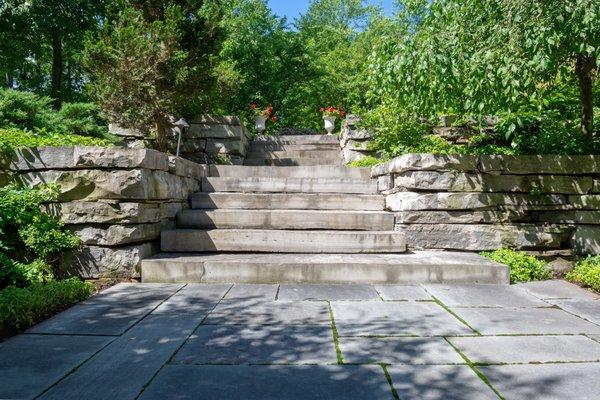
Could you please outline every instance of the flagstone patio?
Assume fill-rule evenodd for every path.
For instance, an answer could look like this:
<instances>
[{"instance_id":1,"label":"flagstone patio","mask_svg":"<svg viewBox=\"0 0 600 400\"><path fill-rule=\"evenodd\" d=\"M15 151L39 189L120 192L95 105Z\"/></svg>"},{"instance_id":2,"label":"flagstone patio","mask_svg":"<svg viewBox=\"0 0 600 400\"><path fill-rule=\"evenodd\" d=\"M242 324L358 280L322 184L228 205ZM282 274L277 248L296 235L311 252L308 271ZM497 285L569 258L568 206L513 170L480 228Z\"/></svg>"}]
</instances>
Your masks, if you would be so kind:
<instances>
[{"instance_id":1,"label":"flagstone patio","mask_svg":"<svg viewBox=\"0 0 600 400\"><path fill-rule=\"evenodd\" d=\"M495 399L600 399L600 296L560 280L509 286L457 286L435 285L409 286L340 285L236 285L120 284L0 344L0 398L5 399L190 399L393 399L476 400Z\"/></svg>"}]
</instances>

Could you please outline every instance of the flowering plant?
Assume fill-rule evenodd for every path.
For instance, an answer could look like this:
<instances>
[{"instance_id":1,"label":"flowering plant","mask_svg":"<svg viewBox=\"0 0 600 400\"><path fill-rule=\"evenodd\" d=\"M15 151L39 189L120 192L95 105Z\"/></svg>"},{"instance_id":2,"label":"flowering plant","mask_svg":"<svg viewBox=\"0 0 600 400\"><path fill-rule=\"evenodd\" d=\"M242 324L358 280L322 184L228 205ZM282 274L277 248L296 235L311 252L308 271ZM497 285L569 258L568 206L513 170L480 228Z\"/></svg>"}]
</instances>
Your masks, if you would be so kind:
<instances>
[{"instance_id":1,"label":"flowering plant","mask_svg":"<svg viewBox=\"0 0 600 400\"><path fill-rule=\"evenodd\" d=\"M274 111L273 107L269 105L265 108L259 108L257 104L253 102L250 106L250 108L255 111L254 112L256 116L260 116L266 119L271 119L272 122L277 122L278 118L275 114Z\"/></svg>"},{"instance_id":2,"label":"flowering plant","mask_svg":"<svg viewBox=\"0 0 600 400\"><path fill-rule=\"evenodd\" d=\"M338 108L331 106L325 108L321 108L320 110L323 114L324 117L336 117L345 118L347 113L346 111L341 108Z\"/></svg>"}]
</instances>

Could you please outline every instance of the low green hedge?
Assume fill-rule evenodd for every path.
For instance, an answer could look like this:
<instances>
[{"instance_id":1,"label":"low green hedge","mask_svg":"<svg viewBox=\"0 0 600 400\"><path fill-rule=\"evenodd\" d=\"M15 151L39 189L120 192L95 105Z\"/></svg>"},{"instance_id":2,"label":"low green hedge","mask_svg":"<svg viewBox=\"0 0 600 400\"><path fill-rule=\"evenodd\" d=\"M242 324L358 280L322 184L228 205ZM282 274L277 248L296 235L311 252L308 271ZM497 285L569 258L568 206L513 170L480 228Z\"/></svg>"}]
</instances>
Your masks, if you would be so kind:
<instances>
[{"instance_id":1,"label":"low green hedge","mask_svg":"<svg viewBox=\"0 0 600 400\"><path fill-rule=\"evenodd\" d=\"M499 263L507 265L510 270L510 282L513 283L552 279L552 273L547 263L523 252L507 249L500 249L492 252L483 252L481 255Z\"/></svg>"},{"instance_id":2,"label":"low green hedge","mask_svg":"<svg viewBox=\"0 0 600 400\"><path fill-rule=\"evenodd\" d=\"M51 146L55 147L62 146L93 146L108 147L112 145L110 141L103 139L78 135L53 132L49 132L43 129L36 129L32 131L6 127L0 129L0 152L10 152L18 148Z\"/></svg>"},{"instance_id":3,"label":"low green hedge","mask_svg":"<svg viewBox=\"0 0 600 400\"><path fill-rule=\"evenodd\" d=\"M37 283L25 288L10 286L0 291L0 340L16 334L34 325L47 317L89 297L92 292L92 285L75 278L65 280L46 283Z\"/></svg>"},{"instance_id":4,"label":"low green hedge","mask_svg":"<svg viewBox=\"0 0 600 400\"><path fill-rule=\"evenodd\" d=\"M592 289L600 293L600 255L595 256L589 256L589 257L579 261L575 265L573 271L572 271L566 275L566 279L570 281Z\"/></svg>"}]
</instances>

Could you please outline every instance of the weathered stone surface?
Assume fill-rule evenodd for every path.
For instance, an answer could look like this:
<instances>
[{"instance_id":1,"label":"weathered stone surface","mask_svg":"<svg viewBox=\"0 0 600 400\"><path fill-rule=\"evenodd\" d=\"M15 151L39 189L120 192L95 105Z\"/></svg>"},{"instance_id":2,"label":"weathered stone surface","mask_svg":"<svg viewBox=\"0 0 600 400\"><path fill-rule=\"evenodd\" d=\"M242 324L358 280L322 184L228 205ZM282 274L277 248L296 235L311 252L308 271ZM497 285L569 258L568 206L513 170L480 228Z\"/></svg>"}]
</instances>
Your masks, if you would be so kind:
<instances>
[{"instance_id":1,"label":"weathered stone surface","mask_svg":"<svg viewBox=\"0 0 600 400\"><path fill-rule=\"evenodd\" d=\"M469 137L474 135L477 132L469 127L463 126L438 126L432 128L433 134L441 137L451 141L468 140Z\"/></svg>"},{"instance_id":2,"label":"weathered stone surface","mask_svg":"<svg viewBox=\"0 0 600 400\"><path fill-rule=\"evenodd\" d=\"M600 294L584 289L577 285L563 280L550 280L546 281L539 281L520 283L516 285L523 288L535 296L539 298L547 300L554 299L585 299L589 300L600 299Z\"/></svg>"},{"instance_id":3,"label":"weathered stone surface","mask_svg":"<svg viewBox=\"0 0 600 400\"><path fill-rule=\"evenodd\" d=\"M208 166L203 164L199 164L191 161L187 159L181 157L169 156L169 172L178 176L186 177L200 180L202 178L207 176Z\"/></svg>"},{"instance_id":4,"label":"weathered stone surface","mask_svg":"<svg viewBox=\"0 0 600 400\"><path fill-rule=\"evenodd\" d=\"M370 285L338 285L316 284L309 285L303 284L301 285L281 285L278 294L278 299L284 301L328 300L378 300L379 296L376 290Z\"/></svg>"},{"instance_id":5,"label":"weathered stone surface","mask_svg":"<svg viewBox=\"0 0 600 400\"><path fill-rule=\"evenodd\" d=\"M76 251L66 255L61 260L61 267L63 270L73 272L85 278L96 278L110 276L117 276L134 277L139 276L139 270L142 260L150 257L158 252L158 245L153 243L146 243L144 244L121 247L112 247L86 246Z\"/></svg>"},{"instance_id":6,"label":"weathered stone surface","mask_svg":"<svg viewBox=\"0 0 600 400\"><path fill-rule=\"evenodd\" d=\"M113 201L72 201L74 202L56 203L49 204L44 206L44 210L54 216L58 217L66 224L72 225L81 224L143 224L160 222L166 220L173 220L179 211L189 206L184 202L146 203L123 202Z\"/></svg>"},{"instance_id":7,"label":"weathered stone surface","mask_svg":"<svg viewBox=\"0 0 600 400\"><path fill-rule=\"evenodd\" d=\"M15 150L10 166L10 170L21 171L27 171L53 169L63 170L97 168L134 169L137 168L166 171L170 168L167 155L151 149L134 149L118 147L41 147Z\"/></svg>"},{"instance_id":8,"label":"weathered stone surface","mask_svg":"<svg viewBox=\"0 0 600 400\"><path fill-rule=\"evenodd\" d=\"M209 138L232 139L237 139L241 140L247 133L244 127L240 125L220 124L191 124L185 135L189 138Z\"/></svg>"},{"instance_id":9,"label":"weathered stone surface","mask_svg":"<svg viewBox=\"0 0 600 400\"><path fill-rule=\"evenodd\" d=\"M448 210L485 210L498 209L502 207L521 207L525 206L533 208L541 206L553 206L566 204L566 197L562 195L549 195L539 196L523 194L479 193L426 193L400 192L386 196L386 202L387 208L392 211Z\"/></svg>"},{"instance_id":10,"label":"weathered stone surface","mask_svg":"<svg viewBox=\"0 0 600 400\"><path fill-rule=\"evenodd\" d=\"M128 128L124 128L116 124L109 124L109 132L115 135L123 137L127 137L144 139L145 137L144 133L136 129Z\"/></svg>"},{"instance_id":11,"label":"weathered stone surface","mask_svg":"<svg viewBox=\"0 0 600 400\"><path fill-rule=\"evenodd\" d=\"M600 325L600 301L593 299L554 299L548 301L566 311L579 317L594 323Z\"/></svg>"},{"instance_id":12,"label":"weathered stone surface","mask_svg":"<svg viewBox=\"0 0 600 400\"><path fill-rule=\"evenodd\" d=\"M219 303L204 322L210 325L310 325L330 325L330 318L327 303L323 301L301 302L278 301L276 302L257 299L245 299L237 300L224 300Z\"/></svg>"},{"instance_id":13,"label":"weathered stone surface","mask_svg":"<svg viewBox=\"0 0 600 400\"><path fill-rule=\"evenodd\" d=\"M479 157L479 170L485 173L496 174L546 174L569 175L596 174L600 169L600 156L589 155L579 156L534 155L506 156L508 155L485 155Z\"/></svg>"},{"instance_id":14,"label":"weathered stone surface","mask_svg":"<svg viewBox=\"0 0 600 400\"><path fill-rule=\"evenodd\" d=\"M188 121L191 124L216 125L222 125L239 126L243 124L240 118L236 116L224 116L204 115L200 115L193 118Z\"/></svg>"},{"instance_id":15,"label":"weathered stone surface","mask_svg":"<svg viewBox=\"0 0 600 400\"><path fill-rule=\"evenodd\" d=\"M180 147L180 154L191 153L201 152L205 152L207 145L207 139L201 139L183 138Z\"/></svg>"},{"instance_id":16,"label":"weathered stone surface","mask_svg":"<svg viewBox=\"0 0 600 400\"><path fill-rule=\"evenodd\" d=\"M568 202L574 209L595 210L600 209L600 195L591 194L589 195L572 195L568 196Z\"/></svg>"},{"instance_id":17,"label":"weathered stone surface","mask_svg":"<svg viewBox=\"0 0 600 400\"><path fill-rule=\"evenodd\" d=\"M206 146L206 152L210 154L228 154L244 156L247 152L247 141L245 140L239 141L241 140L214 139L208 139Z\"/></svg>"},{"instance_id":18,"label":"weathered stone surface","mask_svg":"<svg viewBox=\"0 0 600 400\"><path fill-rule=\"evenodd\" d=\"M595 255L600 254L600 227L594 226L578 226L575 231L571 239L571 245L576 253L584 255L590 254Z\"/></svg>"},{"instance_id":19,"label":"weathered stone surface","mask_svg":"<svg viewBox=\"0 0 600 400\"><path fill-rule=\"evenodd\" d=\"M473 172L478 170L477 165L478 160L476 156L466 155L437 155L436 154L407 154L396 158L384 164L373 167L372 172L373 177L393 173L402 173L408 171L452 171Z\"/></svg>"},{"instance_id":20,"label":"weathered stone surface","mask_svg":"<svg viewBox=\"0 0 600 400\"><path fill-rule=\"evenodd\" d=\"M384 176L379 176L377 179L377 190L380 192L385 192L391 190L393 187L393 181L391 176L389 175L382 175Z\"/></svg>"},{"instance_id":21,"label":"weathered stone surface","mask_svg":"<svg viewBox=\"0 0 600 400\"><path fill-rule=\"evenodd\" d=\"M434 299L420 286L392 285L378 285L374 287L378 292L384 301L429 301Z\"/></svg>"},{"instance_id":22,"label":"weathered stone surface","mask_svg":"<svg viewBox=\"0 0 600 400\"><path fill-rule=\"evenodd\" d=\"M403 211L395 213L397 224L486 224L512 222L528 222L532 218L526 212L508 211L498 211L488 210L486 211Z\"/></svg>"},{"instance_id":23,"label":"weathered stone surface","mask_svg":"<svg viewBox=\"0 0 600 400\"><path fill-rule=\"evenodd\" d=\"M446 249L476 251L493 250L506 247L519 249L536 248L559 248L568 240L570 229L557 227L550 227L526 224L512 225L466 225L444 224L401 224L396 226L397 230L404 233L408 247L414 249Z\"/></svg>"},{"instance_id":24,"label":"weathered stone surface","mask_svg":"<svg viewBox=\"0 0 600 400\"><path fill-rule=\"evenodd\" d=\"M449 307L549 307L549 304L535 297L519 287L504 285L425 285L426 290L444 304Z\"/></svg>"},{"instance_id":25,"label":"weathered stone surface","mask_svg":"<svg viewBox=\"0 0 600 400\"><path fill-rule=\"evenodd\" d=\"M90 170L60 171L54 170L30 172L19 176L20 181L29 186L37 187L43 184L57 183L60 187L59 201L110 199L137 199L141 200L164 199L174 199L187 200L190 194L199 190L200 184L198 180L175 176L164 171L152 171L145 169L136 169L134 170Z\"/></svg>"},{"instance_id":26,"label":"weathered stone surface","mask_svg":"<svg viewBox=\"0 0 600 400\"><path fill-rule=\"evenodd\" d=\"M549 211L537 213L535 215L535 220L541 222L545 222L559 224L585 224L600 225L600 211L582 210L572 211Z\"/></svg>"},{"instance_id":27,"label":"weathered stone surface","mask_svg":"<svg viewBox=\"0 0 600 400\"><path fill-rule=\"evenodd\" d=\"M152 313L153 316L160 315L185 315L197 317L199 320L203 318L221 301L232 285L230 284L187 284L167 300L158 306Z\"/></svg>"},{"instance_id":28,"label":"weathered stone surface","mask_svg":"<svg viewBox=\"0 0 600 400\"><path fill-rule=\"evenodd\" d=\"M591 177L583 177L544 175L505 175L469 174L454 172L414 171L409 171L395 177L395 187L411 190L422 190L460 192L499 192L530 193L536 190L543 193L585 194L591 190L593 183Z\"/></svg>"},{"instance_id":29,"label":"weathered stone surface","mask_svg":"<svg viewBox=\"0 0 600 400\"><path fill-rule=\"evenodd\" d=\"M344 163L348 164L349 163L361 160L371 155L371 156L375 154L376 153L371 151L365 150L358 150L346 148L343 148L341 154L342 152L342 156Z\"/></svg>"},{"instance_id":30,"label":"weathered stone surface","mask_svg":"<svg viewBox=\"0 0 600 400\"><path fill-rule=\"evenodd\" d=\"M230 300L232 299L243 300L275 300L279 286L276 284L235 284L227 294L224 299Z\"/></svg>"},{"instance_id":31,"label":"weathered stone surface","mask_svg":"<svg viewBox=\"0 0 600 400\"><path fill-rule=\"evenodd\" d=\"M372 151L367 148L368 144L368 142L367 141L363 141L352 139L348 139L350 140L347 140L344 146L344 147L352 150L361 151Z\"/></svg>"},{"instance_id":32,"label":"weathered stone surface","mask_svg":"<svg viewBox=\"0 0 600 400\"><path fill-rule=\"evenodd\" d=\"M159 238L162 230L172 229L176 226L173 220L159 223L149 224L116 225L104 226L74 226L69 229L78 236L84 245L107 246L116 246L134 243L141 243L155 240Z\"/></svg>"}]
</instances>

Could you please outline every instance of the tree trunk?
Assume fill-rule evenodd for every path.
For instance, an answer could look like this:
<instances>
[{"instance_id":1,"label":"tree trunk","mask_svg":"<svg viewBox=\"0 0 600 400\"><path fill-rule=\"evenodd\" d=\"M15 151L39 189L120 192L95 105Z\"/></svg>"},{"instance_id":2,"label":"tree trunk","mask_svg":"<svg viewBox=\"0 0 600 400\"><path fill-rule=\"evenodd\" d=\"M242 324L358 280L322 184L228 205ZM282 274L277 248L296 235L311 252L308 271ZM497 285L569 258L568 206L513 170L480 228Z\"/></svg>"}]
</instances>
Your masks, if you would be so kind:
<instances>
[{"instance_id":1,"label":"tree trunk","mask_svg":"<svg viewBox=\"0 0 600 400\"><path fill-rule=\"evenodd\" d=\"M14 82L12 74L13 73L7 72L5 74L5 84L6 88L11 89L14 87Z\"/></svg>"},{"instance_id":2,"label":"tree trunk","mask_svg":"<svg viewBox=\"0 0 600 400\"><path fill-rule=\"evenodd\" d=\"M62 59L62 41L60 35L57 33L55 33L52 38L52 61L51 84L51 96L53 99L53 107L58 110L61 106L61 97L62 71L63 62Z\"/></svg>"},{"instance_id":3,"label":"tree trunk","mask_svg":"<svg viewBox=\"0 0 600 400\"><path fill-rule=\"evenodd\" d=\"M596 67L595 59L587 55L581 54L577 57L576 72L578 78L580 94L581 114L581 130L583 135L590 139L592 139L594 133L593 108L593 72Z\"/></svg>"}]
</instances>

